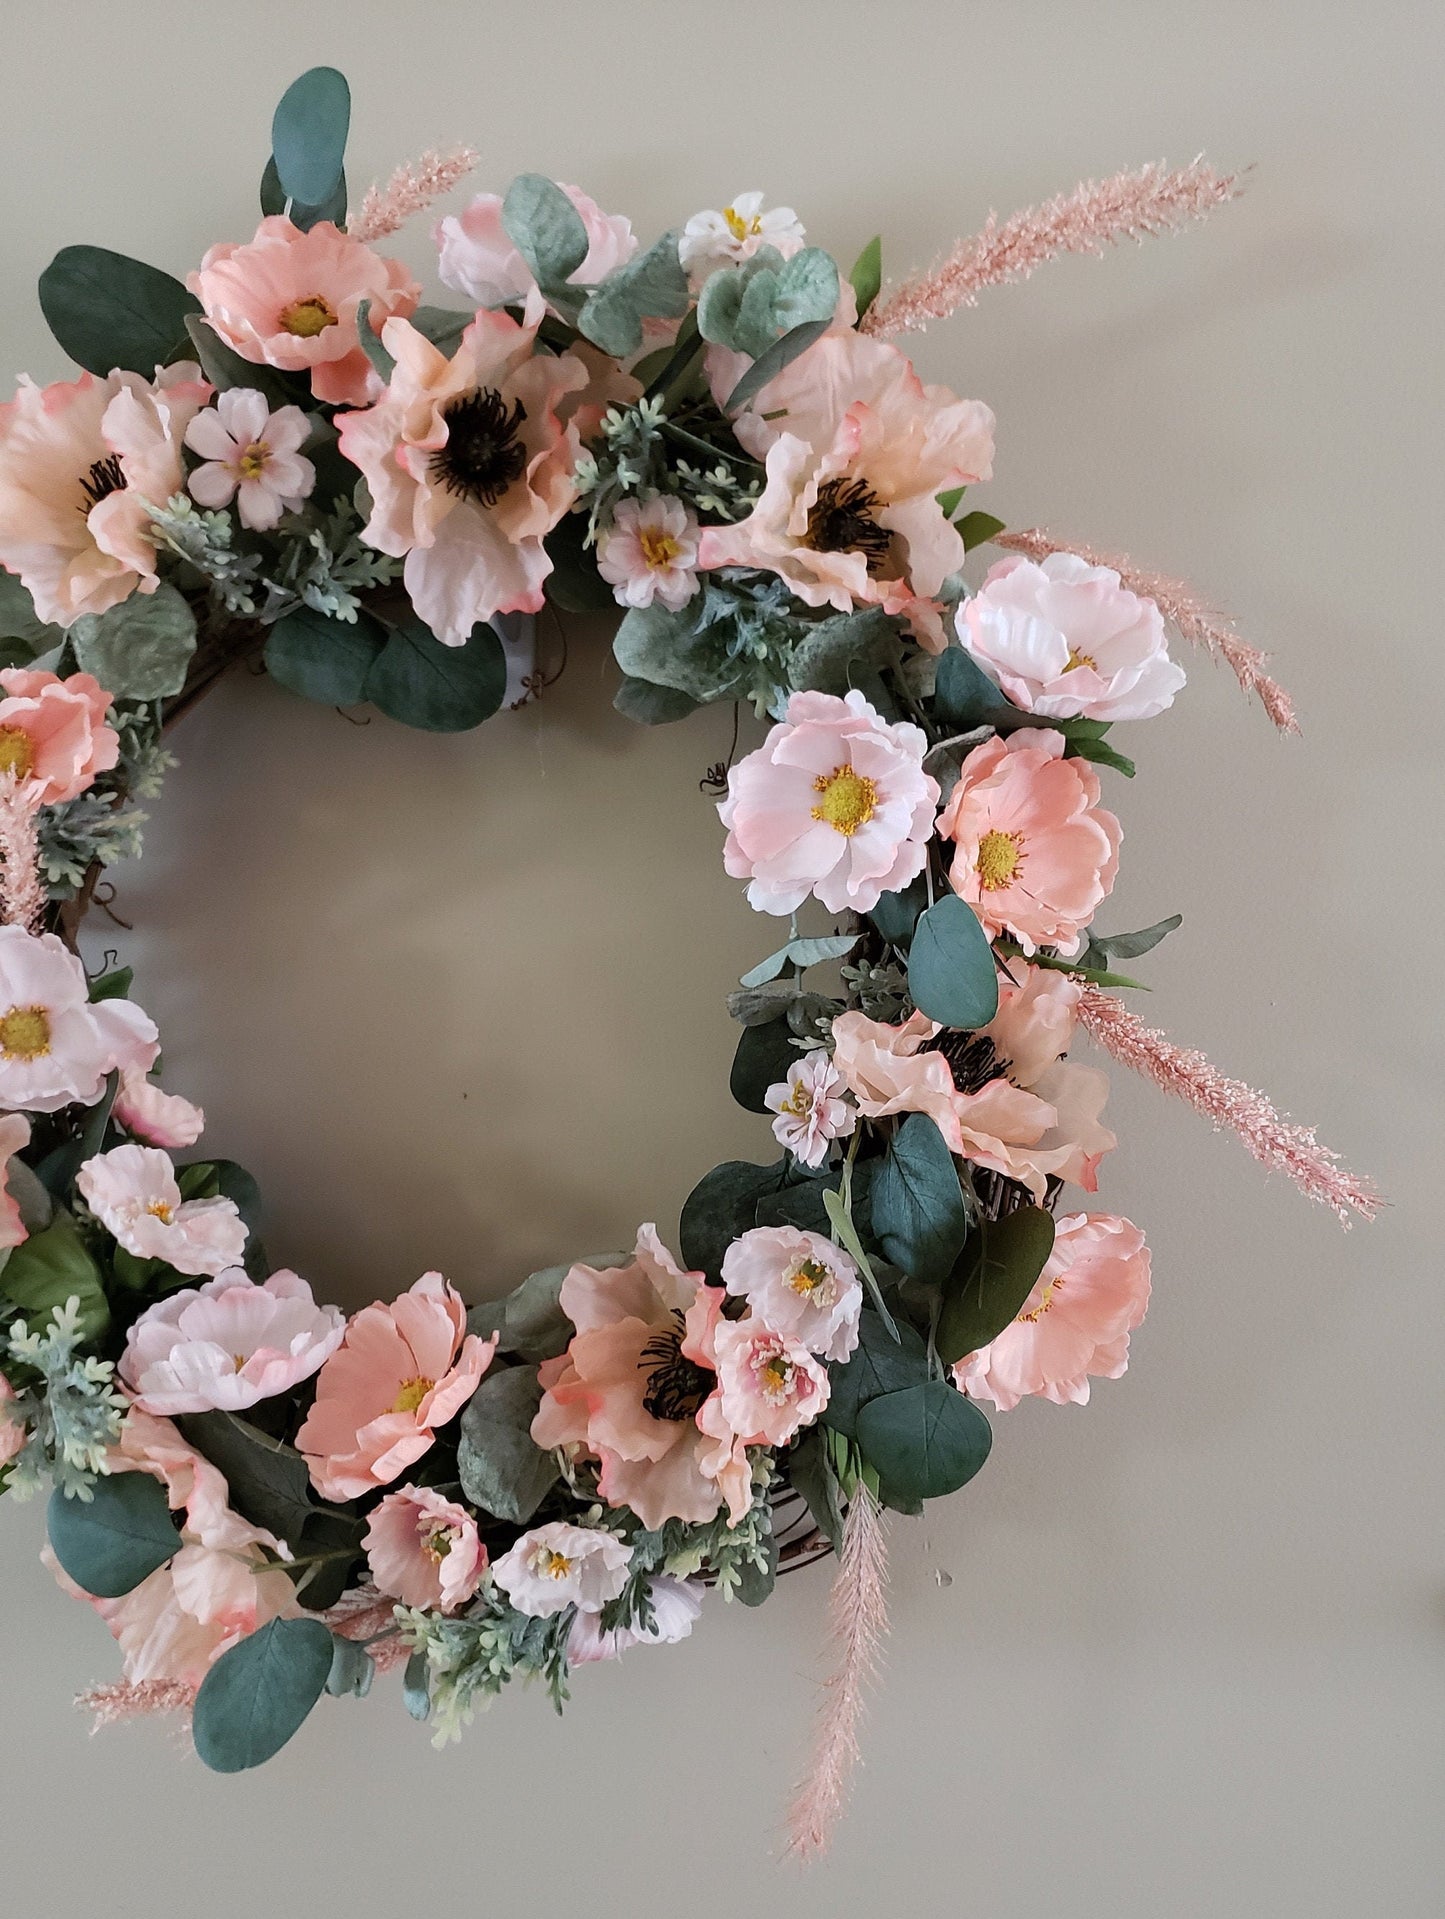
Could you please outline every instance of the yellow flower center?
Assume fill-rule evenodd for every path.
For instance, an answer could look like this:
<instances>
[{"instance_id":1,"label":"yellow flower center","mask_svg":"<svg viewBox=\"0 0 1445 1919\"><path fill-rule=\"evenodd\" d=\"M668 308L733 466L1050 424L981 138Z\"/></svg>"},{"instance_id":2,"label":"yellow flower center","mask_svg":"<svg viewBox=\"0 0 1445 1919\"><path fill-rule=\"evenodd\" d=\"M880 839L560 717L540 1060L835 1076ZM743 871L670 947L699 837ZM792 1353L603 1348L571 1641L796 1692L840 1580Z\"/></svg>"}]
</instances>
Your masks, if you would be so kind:
<instances>
[{"instance_id":1,"label":"yellow flower center","mask_svg":"<svg viewBox=\"0 0 1445 1919\"><path fill-rule=\"evenodd\" d=\"M421 1376L416 1376L403 1382L391 1410L396 1414L414 1412L435 1386L434 1380Z\"/></svg>"},{"instance_id":2,"label":"yellow flower center","mask_svg":"<svg viewBox=\"0 0 1445 1919\"><path fill-rule=\"evenodd\" d=\"M1062 1275L1048 1282L1037 1306L1018 1315L1019 1323L1035 1323L1050 1310L1055 1302L1055 1295L1065 1282Z\"/></svg>"},{"instance_id":3,"label":"yellow flower center","mask_svg":"<svg viewBox=\"0 0 1445 1919\"><path fill-rule=\"evenodd\" d=\"M232 1355L233 1365L235 1373L239 1374L244 1368L247 1356L245 1354L237 1353Z\"/></svg>"},{"instance_id":4,"label":"yellow flower center","mask_svg":"<svg viewBox=\"0 0 1445 1919\"><path fill-rule=\"evenodd\" d=\"M147 1214L158 1219L167 1226L174 1222L174 1208L166 1202L159 1200L153 1200L147 1203L145 1210Z\"/></svg>"},{"instance_id":5,"label":"yellow flower center","mask_svg":"<svg viewBox=\"0 0 1445 1919\"><path fill-rule=\"evenodd\" d=\"M20 727L6 726L0 728L0 774L13 774L16 779L24 779L32 772L35 760L34 744L27 732Z\"/></svg>"},{"instance_id":6,"label":"yellow flower center","mask_svg":"<svg viewBox=\"0 0 1445 1919\"><path fill-rule=\"evenodd\" d=\"M734 240L740 242L750 237L756 237L762 233L762 219L757 215L745 220L732 205L723 209L723 217Z\"/></svg>"},{"instance_id":7,"label":"yellow flower center","mask_svg":"<svg viewBox=\"0 0 1445 1919\"><path fill-rule=\"evenodd\" d=\"M48 1054L51 1049L51 1032L48 1014L42 1006L12 1007L0 1020L0 1052L7 1058L28 1061Z\"/></svg>"},{"instance_id":8,"label":"yellow flower center","mask_svg":"<svg viewBox=\"0 0 1445 1919\"><path fill-rule=\"evenodd\" d=\"M872 818L877 806L877 789L874 781L856 773L850 763L835 768L830 775L819 775L814 782L814 788L822 796L819 804L812 808L812 817L831 826L845 837L850 837Z\"/></svg>"},{"instance_id":9,"label":"yellow flower center","mask_svg":"<svg viewBox=\"0 0 1445 1919\"><path fill-rule=\"evenodd\" d=\"M555 1549L543 1550L537 1562L537 1570L540 1575L559 1581L567 1578L572 1569L573 1562L567 1555Z\"/></svg>"},{"instance_id":10,"label":"yellow flower center","mask_svg":"<svg viewBox=\"0 0 1445 1919\"><path fill-rule=\"evenodd\" d=\"M339 323L339 316L327 300L318 293L297 299L283 309L278 317L281 328L296 337L311 338L318 336L326 329Z\"/></svg>"},{"instance_id":11,"label":"yellow flower center","mask_svg":"<svg viewBox=\"0 0 1445 1919\"><path fill-rule=\"evenodd\" d=\"M649 527L641 529L638 536L640 549L645 563L650 570L666 571L677 558L681 550L680 543L663 529Z\"/></svg>"},{"instance_id":12,"label":"yellow flower center","mask_svg":"<svg viewBox=\"0 0 1445 1919\"><path fill-rule=\"evenodd\" d=\"M984 891L996 890L1010 883L1018 870L1022 856L1022 843L1020 835L991 829L980 838L975 868Z\"/></svg>"},{"instance_id":13,"label":"yellow flower center","mask_svg":"<svg viewBox=\"0 0 1445 1919\"><path fill-rule=\"evenodd\" d=\"M1064 672L1069 672L1085 667L1097 671L1097 661L1090 655L1071 649L1069 653Z\"/></svg>"},{"instance_id":14,"label":"yellow flower center","mask_svg":"<svg viewBox=\"0 0 1445 1919\"><path fill-rule=\"evenodd\" d=\"M788 1277L787 1285L796 1293L820 1304L830 1304L835 1290L833 1283L835 1277L827 1266L813 1259L803 1259Z\"/></svg>"},{"instance_id":15,"label":"yellow flower center","mask_svg":"<svg viewBox=\"0 0 1445 1919\"><path fill-rule=\"evenodd\" d=\"M793 1363L781 1352L773 1352L760 1362L757 1368L757 1376L763 1396L775 1404L781 1403L787 1399L794 1370Z\"/></svg>"},{"instance_id":16,"label":"yellow flower center","mask_svg":"<svg viewBox=\"0 0 1445 1919\"><path fill-rule=\"evenodd\" d=\"M451 1552L453 1541L450 1533L445 1527L438 1527L423 1542L423 1551L433 1562L439 1563Z\"/></svg>"},{"instance_id":17,"label":"yellow flower center","mask_svg":"<svg viewBox=\"0 0 1445 1919\"><path fill-rule=\"evenodd\" d=\"M259 478L271 457L270 449L265 443L257 441L250 444L242 452L237 462L238 470L245 479L252 480Z\"/></svg>"}]
</instances>

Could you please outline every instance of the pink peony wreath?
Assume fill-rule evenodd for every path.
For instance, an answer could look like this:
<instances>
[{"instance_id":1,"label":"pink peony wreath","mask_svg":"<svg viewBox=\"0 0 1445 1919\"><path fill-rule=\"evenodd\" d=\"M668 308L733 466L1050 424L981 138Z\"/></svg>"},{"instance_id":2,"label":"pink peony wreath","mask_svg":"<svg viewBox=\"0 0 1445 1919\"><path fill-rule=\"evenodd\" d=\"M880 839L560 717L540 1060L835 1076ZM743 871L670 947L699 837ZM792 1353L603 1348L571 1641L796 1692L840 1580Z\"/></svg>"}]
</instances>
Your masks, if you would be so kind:
<instances>
[{"instance_id":1,"label":"pink peony wreath","mask_svg":"<svg viewBox=\"0 0 1445 1919\"><path fill-rule=\"evenodd\" d=\"M97 247L67 246L40 278L42 310L80 374L43 388L22 380L0 423L0 1491L51 1483L47 1560L120 1645L124 1678L87 1696L101 1719L179 1708L207 1765L234 1772L271 1758L324 1695L357 1695L398 1666L407 1710L448 1741L515 1676L540 1679L560 1709L572 1668L685 1636L718 1600L763 1601L779 1572L835 1551L835 1670L790 1823L795 1850L824 1847L856 1752L856 1719L884 1627L884 1518L962 1488L989 1456L990 1419L1030 1396L1069 1406L1124 1373L1153 1279L1140 1229L1093 1205L1110 1149L1106 1074L1071 1057L1076 1033L1187 1102L1347 1223L1379 1200L1303 1127L1128 1011L1129 968L1180 923L1103 932L1123 837L1115 808L1133 770L1111 729L1164 714L1185 682L1171 637L1221 657L1287 733L1294 713L1261 656L1181 584L999 520L963 497L991 475L995 422L987 405L923 383L896 340L1055 256L1178 228L1234 197L1239 183L1205 166L1142 168L985 227L927 272L885 289L876 239L845 278L791 210L742 193L648 245L579 189L529 174L436 223L439 277L464 304L434 307L383 242L472 171L469 149L404 166L348 219L343 164L351 101L342 75L307 72L279 104L255 235L212 247L184 280ZM111 866L134 854L176 723L228 668L256 660L290 693L436 731L466 729L541 692L533 616L614 609L622 712L661 725L715 702L752 705L766 736L717 776L725 870L787 937L739 982L733 1095L771 1124L777 1157L713 1167L684 1202L677 1234L525 1277L507 1297L469 1307L441 1273L347 1317L263 1250L257 1187L239 1165L198 1150L204 1115L155 1077L160 1041L123 968L88 972L77 936Z\"/></svg>"}]
</instances>

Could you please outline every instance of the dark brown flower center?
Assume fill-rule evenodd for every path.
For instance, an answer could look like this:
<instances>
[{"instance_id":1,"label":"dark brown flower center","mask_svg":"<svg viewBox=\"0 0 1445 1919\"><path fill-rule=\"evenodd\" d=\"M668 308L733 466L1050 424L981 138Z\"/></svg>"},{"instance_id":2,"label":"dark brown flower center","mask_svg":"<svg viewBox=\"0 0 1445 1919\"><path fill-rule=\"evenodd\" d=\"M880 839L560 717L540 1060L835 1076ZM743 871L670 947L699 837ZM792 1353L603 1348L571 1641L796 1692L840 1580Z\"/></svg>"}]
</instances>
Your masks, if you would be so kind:
<instances>
[{"instance_id":1,"label":"dark brown flower center","mask_svg":"<svg viewBox=\"0 0 1445 1919\"><path fill-rule=\"evenodd\" d=\"M807 521L807 545L818 552L861 551L870 575L880 572L889 558L893 535L878 523L879 500L863 479L833 478L821 485Z\"/></svg>"},{"instance_id":2,"label":"dark brown flower center","mask_svg":"<svg viewBox=\"0 0 1445 1919\"><path fill-rule=\"evenodd\" d=\"M81 478L79 483L86 502L79 510L86 515L111 494L124 488L126 483L118 455L112 454L105 458L92 462L86 475Z\"/></svg>"},{"instance_id":3,"label":"dark brown flower center","mask_svg":"<svg viewBox=\"0 0 1445 1919\"><path fill-rule=\"evenodd\" d=\"M448 491L490 507L523 475L527 464L527 449L517 436L527 413L519 400L509 406L497 389L483 388L449 405L443 415L448 431L447 443L433 455L431 466L434 477Z\"/></svg>"},{"instance_id":4,"label":"dark brown flower center","mask_svg":"<svg viewBox=\"0 0 1445 1919\"><path fill-rule=\"evenodd\" d=\"M643 1408L655 1419L680 1423L692 1419L715 1385L715 1374L682 1354L681 1346L685 1330L684 1314L674 1308L671 1326L653 1335L643 1347L638 1368L647 1374L647 1386L643 1396Z\"/></svg>"}]
</instances>

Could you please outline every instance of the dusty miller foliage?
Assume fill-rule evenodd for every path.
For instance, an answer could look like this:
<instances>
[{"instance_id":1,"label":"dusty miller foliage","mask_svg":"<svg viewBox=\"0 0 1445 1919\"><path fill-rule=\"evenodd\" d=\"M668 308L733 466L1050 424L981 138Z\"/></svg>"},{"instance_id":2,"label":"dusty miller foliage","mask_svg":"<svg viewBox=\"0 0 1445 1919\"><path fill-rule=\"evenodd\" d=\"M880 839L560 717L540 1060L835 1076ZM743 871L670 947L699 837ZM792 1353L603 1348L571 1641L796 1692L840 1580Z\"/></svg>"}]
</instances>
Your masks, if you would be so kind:
<instances>
[{"instance_id":1,"label":"dusty miller foliage","mask_svg":"<svg viewBox=\"0 0 1445 1919\"><path fill-rule=\"evenodd\" d=\"M535 1618L518 1612L495 1587L489 1587L466 1617L450 1618L417 1608L396 1607L395 1616L403 1641L425 1659L427 1698L437 1748L459 1739L478 1711L485 1710L512 1679L541 1680L559 1713L568 1697L566 1645L576 1611L570 1606L552 1618Z\"/></svg>"},{"instance_id":2,"label":"dusty miller foliage","mask_svg":"<svg viewBox=\"0 0 1445 1919\"><path fill-rule=\"evenodd\" d=\"M46 1472L67 1496L89 1502L93 1479L104 1471L107 1452L119 1437L126 1402L114 1386L114 1366L110 1361L80 1356L79 1303L74 1297L52 1311L50 1325L38 1331L12 1325L5 1349L12 1363L7 1372L17 1386L17 1397L8 1414L30 1427L26 1446L12 1464L9 1485L20 1497L28 1496L43 1482Z\"/></svg>"},{"instance_id":3,"label":"dusty miller foliage","mask_svg":"<svg viewBox=\"0 0 1445 1919\"><path fill-rule=\"evenodd\" d=\"M199 510L187 496L178 493L162 508L150 508L155 542L177 556L208 584L214 601L230 616L254 618L267 625L304 606L324 616L352 623L360 612L360 594L398 577L403 563L362 544L361 523L353 502L338 496L329 514L312 507L285 516L267 540L265 553L236 550L237 526L228 512Z\"/></svg>"},{"instance_id":4,"label":"dusty miller foliage","mask_svg":"<svg viewBox=\"0 0 1445 1919\"><path fill-rule=\"evenodd\" d=\"M733 462L721 452L703 466L670 454L670 438L683 432L671 424L660 400L645 398L629 408L610 407L603 420L599 442L581 455L575 473L578 499L588 505L587 545L595 542L599 528L610 520L619 502L628 497L646 500L665 493L685 499L703 516L734 521L750 511L760 487L757 478L741 478ZM695 441L693 451L700 458L709 450L705 442Z\"/></svg>"}]
</instances>

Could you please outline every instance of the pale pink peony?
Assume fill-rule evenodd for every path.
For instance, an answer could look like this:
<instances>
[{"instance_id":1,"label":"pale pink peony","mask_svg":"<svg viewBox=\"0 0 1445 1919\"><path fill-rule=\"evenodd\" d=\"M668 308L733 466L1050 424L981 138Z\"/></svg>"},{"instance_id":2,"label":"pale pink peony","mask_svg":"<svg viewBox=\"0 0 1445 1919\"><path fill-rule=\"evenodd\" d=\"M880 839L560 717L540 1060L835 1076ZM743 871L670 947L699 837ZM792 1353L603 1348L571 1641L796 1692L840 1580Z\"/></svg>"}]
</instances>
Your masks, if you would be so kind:
<instances>
[{"instance_id":1,"label":"pale pink peony","mask_svg":"<svg viewBox=\"0 0 1445 1919\"><path fill-rule=\"evenodd\" d=\"M312 430L302 409L289 405L272 412L264 395L255 389L237 388L218 394L214 409L199 411L186 428L186 443L205 462L190 475L188 485L193 498L209 509L225 508L235 497L241 525L258 532L274 528L285 511L295 511L315 488L315 466L299 452Z\"/></svg>"},{"instance_id":2,"label":"pale pink peony","mask_svg":"<svg viewBox=\"0 0 1445 1919\"><path fill-rule=\"evenodd\" d=\"M28 1236L18 1202L9 1189L7 1182L11 1160L29 1144L31 1134L30 1121L22 1114L0 1114L0 1250L20 1245ZM0 1452L0 1464L5 1455Z\"/></svg>"},{"instance_id":3,"label":"pale pink peony","mask_svg":"<svg viewBox=\"0 0 1445 1919\"><path fill-rule=\"evenodd\" d=\"M341 1344L319 1371L315 1402L295 1442L307 1459L313 1484L324 1499L345 1501L391 1482L431 1448L438 1428L453 1420L473 1394L496 1352L497 1335L486 1341L465 1332L466 1316L462 1299L438 1272L427 1273L390 1306L377 1302L350 1320Z\"/></svg>"},{"instance_id":4,"label":"pale pink peony","mask_svg":"<svg viewBox=\"0 0 1445 1919\"><path fill-rule=\"evenodd\" d=\"M857 1344L863 1288L852 1257L820 1234L786 1225L749 1229L727 1248L720 1271L726 1292L747 1299L751 1318L829 1361L845 1360Z\"/></svg>"},{"instance_id":5,"label":"pale pink peony","mask_svg":"<svg viewBox=\"0 0 1445 1919\"><path fill-rule=\"evenodd\" d=\"M475 1594L487 1565L487 1554L473 1517L462 1507L429 1488L407 1485L385 1496L373 1510L363 1542L376 1589L406 1605L452 1613Z\"/></svg>"},{"instance_id":6,"label":"pale pink peony","mask_svg":"<svg viewBox=\"0 0 1445 1919\"><path fill-rule=\"evenodd\" d=\"M963 541L938 504L938 494L991 476L994 416L986 406L922 384L907 357L896 348L840 328L827 334L765 386L736 425L747 450L766 456L766 485L749 517L733 525L706 528L700 544L700 567L744 566L773 571L808 605L846 610L869 604L907 618L929 651L941 651L945 637L935 597L964 560Z\"/></svg>"},{"instance_id":7,"label":"pale pink peony","mask_svg":"<svg viewBox=\"0 0 1445 1919\"><path fill-rule=\"evenodd\" d=\"M1123 587L1117 571L1060 551L1037 563L1013 554L991 568L978 594L961 605L956 622L960 641L1017 707L1054 718L1081 716L1105 722L1150 718L1168 707L1186 678L1181 668L1169 658L1163 619L1157 604Z\"/></svg>"},{"instance_id":8,"label":"pale pink peony","mask_svg":"<svg viewBox=\"0 0 1445 1919\"><path fill-rule=\"evenodd\" d=\"M616 601L626 607L647 607L657 601L677 612L698 590L696 568L699 530L696 518L678 499L660 495L645 504L630 499L622 501L615 510L610 528L599 540L597 560L599 574L613 587Z\"/></svg>"},{"instance_id":9,"label":"pale pink peony","mask_svg":"<svg viewBox=\"0 0 1445 1919\"><path fill-rule=\"evenodd\" d=\"M100 1098L109 1072L136 1067L148 1071L158 1053L158 1031L139 1006L126 999L109 999L90 1005L87 979L80 961L54 934L32 935L17 925L0 926L0 1108L32 1112L53 1112L70 1103L90 1105Z\"/></svg>"},{"instance_id":10,"label":"pale pink peony","mask_svg":"<svg viewBox=\"0 0 1445 1919\"><path fill-rule=\"evenodd\" d=\"M433 234L439 250L439 276L444 284L460 292L477 307L489 308L540 303L536 279L506 232L502 220L502 196L481 193L460 213L439 220ZM590 244L586 256L569 280L569 285L595 286L634 256L638 243L625 216L604 214L595 201L575 186L558 183L582 219Z\"/></svg>"},{"instance_id":11,"label":"pale pink peony","mask_svg":"<svg viewBox=\"0 0 1445 1919\"><path fill-rule=\"evenodd\" d=\"M189 1147L199 1139L204 1129L204 1112L180 1095L166 1093L151 1080L143 1066L133 1065L122 1070L112 1113L114 1120L145 1145L174 1149Z\"/></svg>"},{"instance_id":12,"label":"pale pink peony","mask_svg":"<svg viewBox=\"0 0 1445 1919\"><path fill-rule=\"evenodd\" d=\"M610 1505L631 1508L648 1527L659 1527L669 1518L705 1523L726 1503L736 1524L751 1504L751 1475L742 1446L710 1410L708 1429L701 1423L716 1392L713 1334L724 1295L704 1283L702 1274L682 1271L662 1245L653 1225L644 1225L631 1263L614 1269L573 1266L562 1283L560 1305L577 1330L564 1355L543 1363L538 1372L545 1392L531 1428L532 1439L543 1449L575 1447L600 1461L599 1492Z\"/></svg>"},{"instance_id":13,"label":"pale pink peony","mask_svg":"<svg viewBox=\"0 0 1445 1919\"><path fill-rule=\"evenodd\" d=\"M76 1186L90 1211L124 1249L139 1259L161 1259L186 1275L218 1275L240 1263L248 1233L234 1201L223 1197L183 1200L170 1156L157 1148L128 1143L84 1161L76 1175ZM152 1406L153 1412L193 1409Z\"/></svg>"},{"instance_id":14,"label":"pale pink peony","mask_svg":"<svg viewBox=\"0 0 1445 1919\"><path fill-rule=\"evenodd\" d=\"M605 1531L554 1520L524 1534L492 1567L493 1579L518 1611L533 1617L551 1617L573 1605L582 1613L597 1613L620 1594L628 1578L631 1551L624 1541Z\"/></svg>"},{"instance_id":15,"label":"pale pink peony","mask_svg":"<svg viewBox=\"0 0 1445 1919\"><path fill-rule=\"evenodd\" d=\"M172 1511L180 1515L180 1551L122 1599L98 1599L84 1593L59 1567L48 1547L42 1555L66 1591L89 1602L105 1621L123 1652L125 1678L135 1683L161 1679L195 1687L224 1652L274 1618L300 1616L292 1579L273 1562L291 1558L290 1549L271 1533L246 1521L229 1508L227 1483L219 1471L183 1441L171 1422L132 1408L109 1460L110 1472L145 1471L165 1485Z\"/></svg>"},{"instance_id":16,"label":"pale pink peony","mask_svg":"<svg viewBox=\"0 0 1445 1919\"><path fill-rule=\"evenodd\" d=\"M652 1610L651 1626L635 1625L604 1630L596 1613L578 1611L570 1628L567 1647L567 1662L572 1666L614 1659L635 1645L674 1644L688 1637L702 1609L703 1589L701 1583L661 1574L649 1582L648 1593Z\"/></svg>"},{"instance_id":17,"label":"pale pink peony","mask_svg":"<svg viewBox=\"0 0 1445 1919\"><path fill-rule=\"evenodd\" d=\"M772 727L763 745L730 769L728 798L719 803L719 814L728 831L723 860L729 876L749 879L748 900L757 911L791 915L811 893L833 912L868 913L883 894L904 887L923 869L940 787L922 766L927 736L910 722L886 723L859 690L852 690L844 697L809 691L792 694L785 719Z\"/></svg>"},{"instance_id":18,"label":"pale pink peony","mask_svg":"<svg viewBox=\"0 0 1445 1919\"><path fill-rule=\"evenodd\" d=\"M815 1422L829 1401L829 1376L803 1343L764 1324L751 1314L738 1321L718 1319L713 1338L720 1384L720 1408L729 1428L748 1446L782 1446L802 1428Z\"/></svg>"},{"instance_id":19,"label":"pale pink peony","mask_svg":"<svg viewBox=\"0 0 1445 1919\"><path fill-rule=\"evenodd\" d=\"M17 1397L9 1379L0 1372L0 1469L2 1469L24 1449L28 1438L28 1427L13 1411Z\"/></svg>"},{"instance_id":20,"label":"pale pink peony","mask_svg":"<svg viewBox=\"0 0 1445 1919\"><path fill-rule=\"evenodd\" d=\"M543 582L553 568L542 542L573 502L579 439L576 424L560 415L568 395L583 393L589 382L586 367L574 356L536 353L534 328L520 326L505 313L482 311L466 330L451 360L405 320L388 321L383 338L397 365L377 405L338 417L341 451L363 471L374 505L364 536L376 549L405 560L404 583L417 614L444 644L463 645L477 623L501 612L535 612L544 604Z\"/></svg>"},{"instance_id":21,"label":"pale pink peony","mask_svg":"<svg viewBox=\"0 0 1445 1919\"><path fill-rule=\"evenodd\" d=\"M789 1069L786 1080L767 1087L764 1103L776 1114L772 1128L776 1140L804 1164L817 1168L826 1162L830 1141L853 1134L857 1116L846 1095L846 1087L825 1050L818 1049L800 1057Z\"/></svg>"},{"instance_id":22,"label":"pale pink peony","mask_svg":"<svg viewBox=\"0 0 1445 1919\"><path fill-rule=\"evenodd\" d=\"M118 1370L122 1386L144 1412L168 1416L218 1409L236 1413L288 1390L312 1376L339 1346L345 1331L345 1316L334 1306L317 1306L307 1283L292 1271L282 1269L258 1285L241 1270L231 1268L204 1285L174 1293L148 1308L131 1327Z\"/></svg>"},{"instance_id":23,"label":"pale pink peony","mask_svg":"<svg viewBox=\"0 0 1445 1919\"><path fill-rule=\"evenodd\" d=\"M715 270L741 263L766 245L786 259L797 253L805 244L805 230L791 206L765 208L761 191L750 191L735 196L722 210L706 209L688 218L679 242L679 257L695 286L700 284Z\"/></svg>"},{"instance_id":24,"label":"pale pink peony","mask_svg":"<svg viewBox=\"0 0 1445 1919\"><path fill-rule=\"evenodd\" d=\"M98 774L115 767L119 754L119 735L105 722L112 698L89 673L74 673L62 679L49 672L13 667L0 670L0 775L11 774L23 804L34 807L57 804L76 797L91 785Z\"/></svg>"},{"instance_id":25,"label":"pale pink peony","mask_svg":"<svg viewBox=\"0 0 1445 1919\"><path fill-rule=\"evenodd\" d=\"M966 1357L954 1370L959 1385L972 1396L989 1398L999 1410L1011 1410L1023 1396L1038 1395L1058 1404L1088 1402L1090 1376L1117 1378L1127 1369L1130 1332L1143 1321L1150 1294L1150 1257L1141 1232L1126 1219L1102 1214L1075 1214L1058 1220L1053 1252L1019 1316L983 1350Z\"/></svg>"},{"instance_id":26,"label":"pale pink peony","mask_svg":"<svg viewBox=\"0 0 1445 1919\"><path fill-rule=\"evenodd\" d=\"M187 282L219 337L246 361L309 373L314 397L331 404L366 405L380 390L382 382L372 367L358 334L358 308L367 301L369 326L378 334L387 317L412 313L421 291L404 264L380 255L324 221L303 232L283 215L263 217L251 242L212 246Z\"/></svg>"},{"instance_id":27,"label":"pale pink peony","mask_svg":"<svg viewBox=\"0 0 1445 1919\"><path fill-rule=\"evenodd\" d=\"M152 593L159 582L148 506L161 506L183 487L182 441L187 424L212 393L193 363L181 363L158 370L154 386L132 372L116 372L102 380L91 374L42 388L22 378L13 401L0 407L0 565L20 576L41 619L67 628L82 614L99 614L139 590Z\"/></svg>"},{"instance_id":28,"label":"pale pink peony","mask_svg":"<svg viewBox=\"0 0 1445 1919\"><path fill-rule=\"evenodd\" d=\"M955 891L972 906L991 937L1010 932L1027 954L1046 944L1069 956L1078 953L1084 929L1115 882L1121 831L1115 815L1101 807L1098 775L1086 760L1064 757L1065 737L1053 729L1024 728L1004 738L995 735L966 756L959 780L938 819L938 833L956 843L949 876Z\"/></svg>"}]
</instances>

